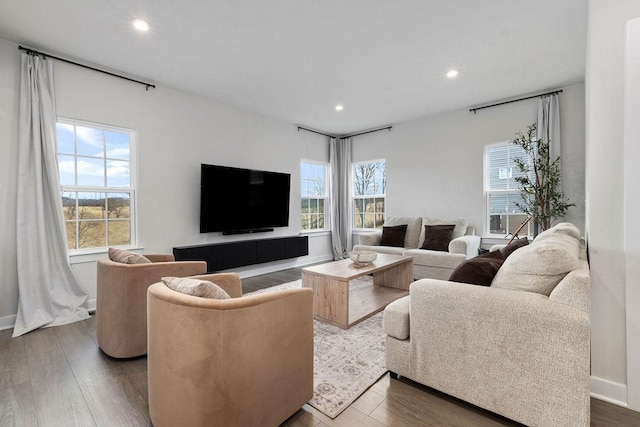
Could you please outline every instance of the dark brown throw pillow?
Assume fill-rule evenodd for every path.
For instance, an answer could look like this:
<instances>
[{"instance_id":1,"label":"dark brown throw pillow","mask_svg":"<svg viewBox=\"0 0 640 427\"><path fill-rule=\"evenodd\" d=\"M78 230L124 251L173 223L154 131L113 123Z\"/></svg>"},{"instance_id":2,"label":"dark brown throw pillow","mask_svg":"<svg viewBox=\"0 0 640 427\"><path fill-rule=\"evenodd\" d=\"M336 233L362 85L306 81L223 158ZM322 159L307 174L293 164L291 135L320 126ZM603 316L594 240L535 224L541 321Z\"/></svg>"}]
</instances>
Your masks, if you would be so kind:
<instances>
[{"instance_id":1,"label":"dark brown throw pillow","mask_svg":"<svg viewBox=\"0 0 640 427\"><path fill-rule=\"evenodd\" d=\"M404 225L392 226L383 226L383 230L380 245L381 246L404 247L407 226L405 223Z\"/></svg>"},{"instance_id":2,"label":"dark brown throw pillow","mask_svg":"<svg viewBox=\"0 0 640 427\"><path fill-rule=\"evenodd\" d=\"M474 258L495 258L505 260L504 256L500 250L496 250L494 251L490 251L477 256L477 257Z\"/></svg>"},{"instance_id":3,"label":"dark brown throw pillow","mask_svg":"<svg viewBox=\"0 0 640 427\"><path fill-rule=\"evenodd\" d=\"M524 237L525 238L518 239L514 239L511 243L504 247L500 249L500 251L505 259L512 253L516 250L520 248L529 244L528 238Z\"/></svg>"},{"instance_id":4,"label":"dark brown throw pillow","mask_svg":"<svg viewBox=\"0 0 640 427\"><path fill-rule=\"evenodd\" d=\"M494 278L504 261L499 251L494 251L475 257L463 262L454 270L449 278L449 281L486 286L490 286Z\"/></svg>"},{"instance_id":5,"label":"dark brown throw pillow","mask_svg":"<svg viewBox=\"0 0 640 427\"><path fill-rule=\"evenodd\" d=\"M421 249L441 251L448 251L448 247L453 235L453 231L455 227L455 223L454 225L425 225L425 238Z\"/></svg>"}]
</instances>

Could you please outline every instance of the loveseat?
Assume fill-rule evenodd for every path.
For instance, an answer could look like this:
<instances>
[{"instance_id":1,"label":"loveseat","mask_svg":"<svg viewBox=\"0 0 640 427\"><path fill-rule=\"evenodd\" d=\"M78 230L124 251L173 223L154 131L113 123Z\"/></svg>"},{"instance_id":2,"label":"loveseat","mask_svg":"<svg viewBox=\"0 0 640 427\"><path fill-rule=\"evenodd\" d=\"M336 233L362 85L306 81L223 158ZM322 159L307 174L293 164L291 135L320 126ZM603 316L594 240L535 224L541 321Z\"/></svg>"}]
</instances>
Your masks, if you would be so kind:
<instances>
[{"instance_id":1,"label":"loveseat","mask_svg":"<svg viewBox=\"0 0 640 427\"><path fill-rule=\"evenodd\" d=\"M364 233L359 236L359 244L354 246L353 251L373 251L379 253L413 256L414 266L414 279L430 278L446 280L457 266L466 260L477 255L481 240L479 236L467 235L468 221L464 218L442 219L427 217L387 217L383 227L395 227L406 224L406 233L404 237L404 246L380 246L383 235L383 230L379 230L369 233ZM440 250L419 249L423 246L425 239L425 226L440 226L449 224L454 226L450 243Z\"/></svg>"},{"instance_id":2,"label":"loveseat","mask_svg":"<svg viewBox=\"0 0 640 427\"><path fill-rule=\"evenodd\" d=\"M569 223L562 223L542 233L530 244L514 251L502 263L488 287L440 280L426 279L414 282L410 288L410 295L392 303L385 309L383 323L386 336L386 366L394 375L398 374L529 426L588 426L590 421L590 287L589 270L584 243L577 228Z\"/></svg>"}]
</instances>

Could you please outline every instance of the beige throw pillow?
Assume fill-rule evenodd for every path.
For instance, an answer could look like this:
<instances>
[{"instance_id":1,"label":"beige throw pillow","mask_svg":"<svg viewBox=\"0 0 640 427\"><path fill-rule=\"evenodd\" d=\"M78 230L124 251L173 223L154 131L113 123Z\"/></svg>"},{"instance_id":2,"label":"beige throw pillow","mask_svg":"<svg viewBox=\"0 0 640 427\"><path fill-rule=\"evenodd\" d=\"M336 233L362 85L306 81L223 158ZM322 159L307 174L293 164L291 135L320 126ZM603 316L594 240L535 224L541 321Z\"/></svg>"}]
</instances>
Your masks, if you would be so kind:
<instances>
[{"instance_id":1,"label":"beige throw pillow","mask_svg":"<svg viewBox=\"0 0 640 427\"><path fill-rule=\"evenodd\" d=\"M151 261L142 255L138 254L128 251L120 249L114 248L109 248L108 253L109 259L115 262L127 264L140 264L151 263Z\"/></svg>"},{"instance_id":2,"label":"beige throw pillow","mask_svg":"<svg viewBox=\"0 0 640 427\"><path fill-rule=\"evenodd\" d=\"M188 295L213 299L229 299L230 297L226 291L217 285L211 282L203 280L187 278L169 277L164 277L160 279L165 283L166 286L175 291Z\"/></svg>"},{"instance_id":3,"label":"beige throw pillow","mask_svg":"<svg viewBox=\"0 0 640 427\"><path fill-rule=\"evenodd\" d=\"M539 242L551 236L556 236L559 234L563 234L574 238L579 241L581 237L579 229L574 225L565 221L564 223L560 223L542 232L535 237L535 240Z\"/></svg>"},{"instance_id":4,"label":"beige throw pillow","mask_svg":"<svg viewBox=\"0 0 640 427\"><path fill-rule=\"evenodd\" d=\"M573 235L560 232L552 232L540 239L536 238L531 244L515 251L507 258L491 283L491 287L520 290L538 293L548 296L567 273L574 269L578 266L579 254L579 242Z\"/></svg>"}]
</instances>

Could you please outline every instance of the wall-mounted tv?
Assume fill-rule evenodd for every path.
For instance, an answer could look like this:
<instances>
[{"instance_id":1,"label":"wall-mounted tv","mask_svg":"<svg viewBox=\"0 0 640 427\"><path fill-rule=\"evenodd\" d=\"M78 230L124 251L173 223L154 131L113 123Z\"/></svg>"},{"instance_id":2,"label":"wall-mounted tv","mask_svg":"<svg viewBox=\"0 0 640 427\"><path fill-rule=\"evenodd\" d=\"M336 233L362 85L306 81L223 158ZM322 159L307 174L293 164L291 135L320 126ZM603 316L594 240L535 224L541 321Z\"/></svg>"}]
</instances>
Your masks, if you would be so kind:
<instances>
[{"instance_id":1,"label":"wall-mounted tv","mask_svg":"<svg viewBox=\"0 0 640 427\"><path fill-rule=\"evenodd\" d=\"M201 193L200 216L200 233L221 232L229 234L271 231L273 227L288 227L289 215L290 187L290 174L205 164L201 164Z\"/></svg>"}]
</instances>

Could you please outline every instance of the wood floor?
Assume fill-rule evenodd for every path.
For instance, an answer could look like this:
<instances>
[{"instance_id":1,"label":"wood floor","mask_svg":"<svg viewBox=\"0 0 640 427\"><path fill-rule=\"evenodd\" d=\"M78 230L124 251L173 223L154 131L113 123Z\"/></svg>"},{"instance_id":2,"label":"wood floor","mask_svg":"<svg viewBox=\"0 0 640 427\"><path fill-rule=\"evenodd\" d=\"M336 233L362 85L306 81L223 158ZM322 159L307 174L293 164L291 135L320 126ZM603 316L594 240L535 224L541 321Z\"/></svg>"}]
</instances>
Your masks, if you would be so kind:
<instances>
[{"instance_id":1,"label":"wood floor","mask_svg":"<svg viewBox=\"0 0 640 427\"><path fill-rule=\"evenodd\" d=\"M129 360L116 360L105 355L97 348L95 316L88 320L58 327L41 329L17 338L11 338L11 330L0 331L0 426L151 426L148 412L147 397L146 357ZM334 420L306 405L282 425L295 427L359 426L512 426L518 424L402 378L395 380L386 375ZM608 403L592 399L591 426L640 426L640 414ZM244 293L301 278L300 270L293 269L243 280Z\"/></svg>"}]
</instances>

